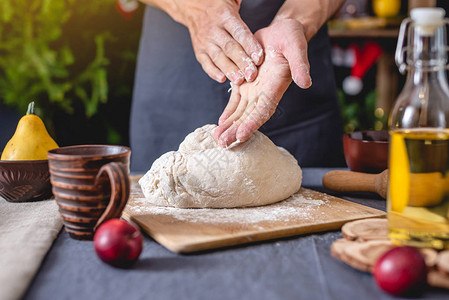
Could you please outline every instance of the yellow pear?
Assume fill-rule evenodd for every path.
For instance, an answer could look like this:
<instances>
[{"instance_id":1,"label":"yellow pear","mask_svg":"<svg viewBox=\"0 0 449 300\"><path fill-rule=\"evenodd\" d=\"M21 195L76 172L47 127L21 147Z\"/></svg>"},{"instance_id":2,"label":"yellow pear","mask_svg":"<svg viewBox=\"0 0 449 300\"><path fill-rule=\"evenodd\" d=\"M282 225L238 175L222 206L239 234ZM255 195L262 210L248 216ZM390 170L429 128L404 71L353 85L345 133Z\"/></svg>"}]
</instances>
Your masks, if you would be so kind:
<instances>
[{"instance_id":1,"label":"yellow pear","mask_svg":"<svg viewBox=\"0 0 449 300\"><path fill-rule=\"evenodd\" d=\"M9 140L2 153L1 160L40 160L47 159L47 151L58 148L58 146L48 133L42 120L38 116L34 114L34 102L31 102L28 107L27 114L20 119L13 137Z\"/></svg>"}]
</instances>

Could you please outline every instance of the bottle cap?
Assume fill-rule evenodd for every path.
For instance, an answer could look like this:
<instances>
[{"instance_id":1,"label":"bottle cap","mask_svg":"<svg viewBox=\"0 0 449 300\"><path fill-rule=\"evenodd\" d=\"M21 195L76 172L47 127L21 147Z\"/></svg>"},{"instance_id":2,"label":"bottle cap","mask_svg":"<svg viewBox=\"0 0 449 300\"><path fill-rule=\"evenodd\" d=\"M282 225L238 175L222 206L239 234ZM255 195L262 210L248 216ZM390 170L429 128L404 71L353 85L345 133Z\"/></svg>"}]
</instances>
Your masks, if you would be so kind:
<instances>
[{"instance_id":1,"label":"bottle cap","mask_svg":"<svg viewBox=\"0 0 449 300\"><path fill-rule=\"evenodd\" d=\"M433 25L440 25L445 15L445 10L441 8L415 8L411 10L410 14L412 19L415 23L417 25L424 25L424 26L428 25L432 26Z\"/></svg>"}]
</instances>

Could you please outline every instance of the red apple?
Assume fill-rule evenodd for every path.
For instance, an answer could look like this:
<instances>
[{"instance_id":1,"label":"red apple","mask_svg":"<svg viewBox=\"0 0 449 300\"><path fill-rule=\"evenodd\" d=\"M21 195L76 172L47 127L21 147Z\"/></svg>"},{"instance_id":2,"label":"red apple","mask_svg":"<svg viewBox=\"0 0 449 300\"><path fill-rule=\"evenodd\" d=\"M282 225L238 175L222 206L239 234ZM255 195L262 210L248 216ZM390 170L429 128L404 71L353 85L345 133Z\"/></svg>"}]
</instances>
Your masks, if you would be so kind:
<instances>
[{"instance_id":1,"label":"red apple","mask_svg":"<svg viewBox=\"0 0 449 300\"><path fill-rule=\"evenodd\" d=\"M105 222L96 230L93 241L96 253L101 260L106 263L116 267L123 267L121 268L129 267L138 259L142 250L143 240L141 232L137 226L122 219L114 218L116 219L111 219Z\"/></svg>"},{"instance_id":2,"label":"red apple","mask_svg":"<svg viewBox=\"0 0 449 300\"><path fill-rule=\"evenodd\" d=\"M427 271L427 267L424 259L420 252L415 248L406 246L407 247L397 247L388 251L378 259L374 267L374 277L379 287L385 291L393 295L418 295L426 284Z\"/></svg>"}]
</instances>

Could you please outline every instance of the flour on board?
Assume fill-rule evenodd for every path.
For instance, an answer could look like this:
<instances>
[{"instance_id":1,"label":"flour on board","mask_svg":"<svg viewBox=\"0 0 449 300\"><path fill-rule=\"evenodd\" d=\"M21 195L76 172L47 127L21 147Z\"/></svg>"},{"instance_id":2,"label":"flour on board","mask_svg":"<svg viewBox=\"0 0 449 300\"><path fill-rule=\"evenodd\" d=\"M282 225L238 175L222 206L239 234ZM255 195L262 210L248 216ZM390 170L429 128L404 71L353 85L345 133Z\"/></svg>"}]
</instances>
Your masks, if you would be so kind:
<instances>
[{"instance_id":1,"label":"flour on board","mask_svg":"<svg viewBox=\"0 0 449 300\"><path fill-rule=\"evenodd\" d=\"M306 189L301 189L300 191L283 201L273 204L264 206L243 208L211 209L199 209L193 208L191 209L155 206L148 203L148 200L143 197L133 198L127 209L134 215L138 215L142 214L149 215L165 215L170 216L179 221L198 223L205 223L224 224L229 223L252 224L263 222L281 221L286 222L299 219L308 220L323 217L314 213L318 207L330 203L326 196L320 199L315 199L310 191Z\"/></svg>"}]
</instances>

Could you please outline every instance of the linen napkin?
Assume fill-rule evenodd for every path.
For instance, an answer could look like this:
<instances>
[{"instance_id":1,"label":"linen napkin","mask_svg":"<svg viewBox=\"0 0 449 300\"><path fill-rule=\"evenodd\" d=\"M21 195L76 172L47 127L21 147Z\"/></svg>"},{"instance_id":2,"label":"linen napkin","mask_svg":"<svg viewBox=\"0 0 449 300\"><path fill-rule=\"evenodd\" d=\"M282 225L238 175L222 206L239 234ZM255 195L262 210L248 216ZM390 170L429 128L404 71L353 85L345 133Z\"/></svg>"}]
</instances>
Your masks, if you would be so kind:
<instances>
[{"instance_id":1,"label":"linen napkin","mask_svg":"<svg viewBox=\"0 0 449 300\"><path fill-rule=\"evenodd\" d=\"M0 197L0 299L5 300L13 300L20 299L24 294L39 268L43 259L57 236L62 226L62 220L59 215L58 208L54 199L36 202L18 203L10 203Z\"/></svg>"}]
</instances>

